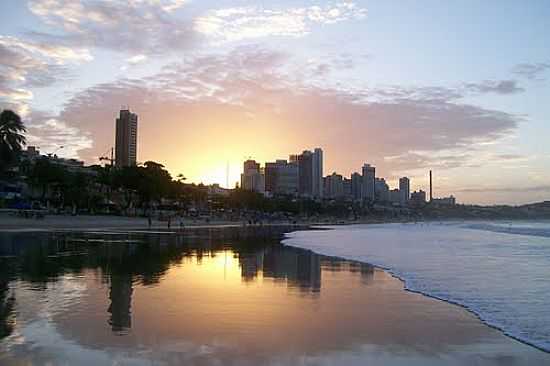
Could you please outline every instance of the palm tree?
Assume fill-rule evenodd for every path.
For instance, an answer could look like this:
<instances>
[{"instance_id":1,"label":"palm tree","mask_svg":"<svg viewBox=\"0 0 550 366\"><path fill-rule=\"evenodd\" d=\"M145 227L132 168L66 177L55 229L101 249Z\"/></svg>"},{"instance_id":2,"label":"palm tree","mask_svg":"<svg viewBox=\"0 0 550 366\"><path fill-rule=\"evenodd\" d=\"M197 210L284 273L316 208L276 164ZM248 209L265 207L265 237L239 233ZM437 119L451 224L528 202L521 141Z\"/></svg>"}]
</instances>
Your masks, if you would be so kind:
<instances>
[{"instance_id":1,"label":"palm tree","mask_svg":"<svg viewBox=\"0 0 550 366\"><path fill-rule=\"evenodd\" d=\"M0 114L0 166L5 167L15 162L18 155L26 143L26 139L24 135L26 130L20 117L14 112L10 110L3 110Z\"/></svg>"}]
</instances>

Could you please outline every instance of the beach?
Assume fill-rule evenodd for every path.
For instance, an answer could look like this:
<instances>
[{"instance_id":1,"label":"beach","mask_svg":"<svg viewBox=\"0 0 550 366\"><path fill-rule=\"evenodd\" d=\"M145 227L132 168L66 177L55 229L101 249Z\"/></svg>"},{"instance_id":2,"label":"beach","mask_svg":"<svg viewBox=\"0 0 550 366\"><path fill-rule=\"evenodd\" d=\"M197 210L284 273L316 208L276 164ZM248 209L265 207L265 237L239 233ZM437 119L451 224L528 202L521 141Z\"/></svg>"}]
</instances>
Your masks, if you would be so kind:
<instances>
[{"instance_id":1,"label":"beach","mask_svg":"<svg viewBox=\"0 0 550 366\"><path fill-rule=\"evenodd\" d=\"M14 231L27 230L97 230L124 229L135 229L140 230L149 228L148 219L141 217L111 216L91 215L46 215L43 219L27 218L4 214L0 216L0 230L10 230ZM245 222L213 220L208 222L204 220L187 219L173 219L170 224L170 228L175 230L181 228L180 222L184 227L191 226L243 226ZM151 228L154 229L168 229L168 221L161 221L153 218Z\"/></svg>"},{"instance_id":2,"label":"beach","mask_svg":"<svg viewBox=\"0 0 550 366\"><path fill-rule=\"evenodd\" d=\"M331 257L278 244L282 233L293 228L262 229L267 235L242 235L254 228L211 226L206 231L199 227L189 227L188 233L120 230L115 233L106 230L30 231L2 230L0 250L7 269L0 299L14 298L14 306L2 320L12 332L0 340L0 364L75 364L88 365L107 364L140 365L144 363L175 365L268 365L291 364L316 365L346 364L421 365L540 365L550 363L550 354L506 336L500 331L486 325L473 313L462 307L405 290L405 283L385 271L368 264ZM111 227L132 226L137 220L108 221ZM107 222L101 219L86 226L89 230ZM74 229L83 223L73 220Z\"/></svg>"},{"instance_id":3,"label":"beach","mask_svg":"<svg viewBox=\"0 0 550 366\"><path fill-rule=\"evenodd\" d=\"M480 318L483 322L502 331L509 336L548 352L550 348L550 314L547 305L550 300L550 288L547 279L550 274L550 221L488 221L484 222L433 222L413 224L356 225L345 227L323 227L324 230L314 230L306 232L295 232L288 235L284 243L323 254L369 263L384 269L404 282L408 290L464 307Z\"/></svg>"}]
</instances>

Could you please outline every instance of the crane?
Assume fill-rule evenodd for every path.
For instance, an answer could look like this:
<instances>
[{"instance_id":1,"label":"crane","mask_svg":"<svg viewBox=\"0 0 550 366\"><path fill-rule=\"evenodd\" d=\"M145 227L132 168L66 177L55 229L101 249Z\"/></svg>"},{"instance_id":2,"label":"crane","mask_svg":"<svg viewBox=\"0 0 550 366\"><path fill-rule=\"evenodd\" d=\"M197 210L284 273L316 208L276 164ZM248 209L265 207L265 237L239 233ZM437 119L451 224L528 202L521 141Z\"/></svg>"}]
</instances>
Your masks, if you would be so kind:
<instances>
[{"instance_id":1,"label":"crane","mask_svg":"<svg viewBox=\"0 0 550 366\"><path fill-rule=\"evenodd\" d=\"M107 161L109 162L111 167L113 166L114 160L113 156L114 154L113 148L111 146L110 157L110 158L106 156L108 154L104 154L105 155L100 157L99 156L99 160L102 161Z\"/></svg>"}]
</instances>

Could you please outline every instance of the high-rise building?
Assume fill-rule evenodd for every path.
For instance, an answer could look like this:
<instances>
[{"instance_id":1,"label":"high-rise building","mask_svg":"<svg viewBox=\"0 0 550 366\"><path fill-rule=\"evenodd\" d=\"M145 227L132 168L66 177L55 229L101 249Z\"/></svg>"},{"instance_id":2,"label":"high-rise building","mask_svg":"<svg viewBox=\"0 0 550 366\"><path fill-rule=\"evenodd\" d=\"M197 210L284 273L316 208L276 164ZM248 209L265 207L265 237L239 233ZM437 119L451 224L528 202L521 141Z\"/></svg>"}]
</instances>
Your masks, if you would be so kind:
<instances>
[{"instance_id":1,"label":"high-rise building","mask_svg":"<svg viewBox=\"0 0 550 366\"><path fill-rule=\"evenodd\" d=\"M401 193L399 189L393 189L389 191L389 202L390 202L394 205L400 205L401 203Z\"/></svg>"},{"instance_id":2,"label":"high-rise building","mask_svg":"<svg viewBox=\"0 0 550 366\"><path fill-rule=\"evenodd\" d=\"M348 178L344 178L343 180L343 184L344 196L346 199L353 199L352 190L352 180Z\"/></svg>"},{"instance_id":3,"label":"high-rise building","mask_svg":"<svg viewBox=\"0 0 550 366\"><path fill-rule=\"evenodd\" d=\"M138 117L136 113L131 113L129 109L124 110L120 110L120 114L116 121L115 161L116 166L120 167L136 165L137 151L137 129Z\"/></svg>"},{"instance_id":4,"label":"high-rise building","mask_svg":"<svg viewBox=\"0 0 550 366\"><path fill-rule=\"evenodd\" d=\"M363 184L362 185L362 199L370 202L374 201L375 197L375 167L368 164L364 164L362 171Z\"/></svg>"},{"instance_id":5,"label":"high-rise building","mask_svg":"<svg viewBox=\"0 0 550 366\"><path fill-rule=\"evenodd\" d=\"M323 150L317 147L313 152L308 150L304 151L299 155L290 155L289 162L298 164L299 178L299 193L301 196L315 198L322 198L323 194Z\"/></svg>"},{"instance_id":6,"label":"high-rise building","mask_svg":"<svg viewBox=\"0 0 550 366\"><path fill-rule=\"evenodd\" d=\"M362 198L362 179L363 181L361 174L360 174L356 172L351 175L351 194L354 200L361 200Z\"/></svg>"},{"instance_id":7,"label":"high-rise building","mask_svg":"<svg viewBox=\"0 0 550 366\"><path fill-rule=\"evenodd\" d=\"M399 190L401 193L401 205L406 205L410 198L410 182L409 178L405 177L403 177L399 179Z\"/></svg>"},{"instance_id":8,"label":"high-rise building","mask_svg":"<svg viewBox=\"0 0 550 366\"><path fill-rule=\"evenodd\" d=\"M375 197L376 201L381 202L388 202L389 200L389 187L384 178L375 178Z\"/></svg>"},{"instance_id":9,"label":"high-rise building","mask_svg":"<svg viewBox=\"0 0 550 366\"><path fill-rule=\"evenodd\" d=\"M260 168L260 164L253 160L246 160L243 165L243 174L241 174L241 188L243 189L260 193L265 193L265 177Z\"/></svg>"},{"instance_id":10,"label":"high-rise building","mask_svg":"<svg viewBox=\"0 0 550 366\"><path fill-rule=\"evenodd\" d=\"M325 189L324 195L326 198L335 199L340 199L344 197L344 184L342 175L340 175L334 172L332 175L325 177L324 182L324 191Z\"/></svg>"},{"instance_id":11,"label":"high-rise building","mask_svg":"<svg viewBox=\"0 0 550 366\"><path fill-rule=\"evenodd\" d=\"M274 162L269 162L265 164L265 191L271 194L279 194L294 195L298 193L298 165L295 163L290 163L285 160L277 160Z\"/></svg>"},{"instance_id":12,"label":"high-rise building","mask_svg":"<svg viewBox=\"0 0 550 366\"><path fill-rule=\"evenodd\" d=\"M318 198L323 198L323 150L320 148L315 148L313 154L312 183L312 189L313 197Z\"/></svg>"},{"instance_id":13,"label":"high-rise building","mask_svg":"<svg viewBox=\"0 0 550 366\"><path fill-rule=\"evenodd\" d=\"M299 195L306 197L313 197L313 153L310 151L304 151L303 153L297 156L298 169L299 175Z\"/></svg>"}]
</instances>

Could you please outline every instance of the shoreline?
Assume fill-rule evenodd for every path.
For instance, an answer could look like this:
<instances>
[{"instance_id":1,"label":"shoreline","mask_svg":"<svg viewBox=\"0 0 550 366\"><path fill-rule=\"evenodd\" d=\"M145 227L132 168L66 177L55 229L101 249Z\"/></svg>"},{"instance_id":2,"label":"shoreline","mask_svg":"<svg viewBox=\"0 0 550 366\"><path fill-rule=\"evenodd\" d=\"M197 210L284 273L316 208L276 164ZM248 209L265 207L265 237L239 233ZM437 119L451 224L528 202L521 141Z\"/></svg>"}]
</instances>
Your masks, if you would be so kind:
<instances>
[{"instance_id":1,"label":"shoreline","mask_svg":"<svg viewBox=\"0 0 550 366\"><path fill-rule=\"evenodd\" d=\"M499 326L491 323L475 310L468 306L455 301L434 295L421 290L417 290L410 288L407 279L399 275L393 270L391 268L365 261L343 257L336 255L329 255L310 249L297 246L291 244L283 243L288 238L287 235L292 233L290 232L285 234L285 239L280 243L296 248L310 250L314 253L327 257L355 262L372 266L381 270L402 283L404 291L416 294L419 294L427 298L462 308L477 319L481 323L486 326L499 332L503 335L509 338L543 352L546 354L550 354L550 350L510 333ZM318 226L316 225L310 229L335 230L331 227L336 225L324 225ZM386 224L395 224L395 222L389 222Z\"/></svg>"},{"instance_id":2,"label":"shoreline","mask_svg":"<svg viewBox=\"0 0 550 366\"><path fill-rule=\"evenodd\" d=\"M284 223L277 223L250 225L240 222L215 221L208 223L195 222L191 223L187 222L183 228L176 225L172 228L168 228L158 222L150 228L139 226L133 226L138 222L147 224L147 219L139 218L125 218L113 220L111 216L91 216L103 220L107 219L111 223L118 221L114 226L107 226L97 227L97 222L90 222L90 216L77 216L78 220L70 225L65 224L67 217L57 216L54 225L46 219L40 220L16 218L8 223L0 220L0 234L5 233L59 232L71 232L94 233L105 235L111 230L114 234L163 234L176 235L191 231L211 229L222 232L228 229L242 229L246 230L279 228L281 236L280 244L291 247L308 250L320 256L370 265L384 272L402 283L405 292L421 295L429 299L461 308L473 316L484 326L498 331L501 335L549 355L550 351L546 349L507 332L498 326L490 323L473 309L463 304L418 290L409 288L407 280L396 274L392 269L364 261L337 256L328 255L312 250L284 243L287 235L300 230L335 230L329 226L364 225L369 223L342 223L338 224L316 223L299 223L294 224ZM30 222L37 222L43 224L35 227L21 227ZM395 224L401 222L372 222L369 224ZM69 216L69 218L75 218L75 216Z\"/></svg>"}]
</instances>

